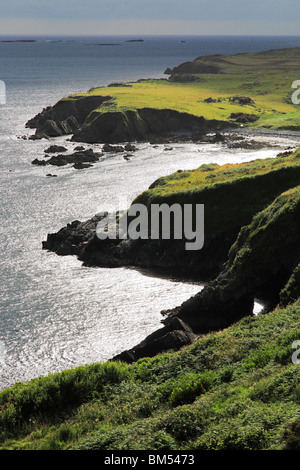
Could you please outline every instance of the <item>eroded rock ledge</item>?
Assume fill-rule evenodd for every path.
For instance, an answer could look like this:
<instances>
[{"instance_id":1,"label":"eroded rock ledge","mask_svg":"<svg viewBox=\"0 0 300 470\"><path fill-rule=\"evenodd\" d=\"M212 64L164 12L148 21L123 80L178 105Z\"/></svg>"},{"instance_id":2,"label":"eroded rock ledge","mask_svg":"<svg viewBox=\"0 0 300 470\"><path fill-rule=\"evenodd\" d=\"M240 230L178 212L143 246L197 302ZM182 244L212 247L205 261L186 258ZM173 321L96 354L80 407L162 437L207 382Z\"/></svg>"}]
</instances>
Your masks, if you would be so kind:
<instances>
[{"instance_id":1,"label":"eroded rock ledge","mask_svg":"<svg viewBox=\"0 0 300 470\"><path fill-rule=\"evenodd\" d=\"M212 130L218 130L224 128L228 123L215 120L207 120L203 117L168 109L143 108L134 110L99 112L99 108L103 103L110 105L113 99L109 96L79 96L61 100L52 107L46 108L32 119L27 122L26 127L37 130L31 139L37 139L71 135L71 140L76 142L95 143L115 143L139 141L145 141L153 139L178 135L202 136Z\"/></svg>"},{"instance_id":2,"label":"eroded rock ledge","mask_svg":"<svg viewBox=\"0 0 300 470\"><path fill-rule=\"evenodd\" d=\"M81 127L89 114L95 109L105 102L111 100L111 96L99 96L82 96L74 97L71 99L62 99L54 105L43 109L41 113L38 114L26 123L26 128L36 129L35 135L31 138L37 139L62 136L63 135L73 134L75 132Z\"/></svg>"}]
</instances>

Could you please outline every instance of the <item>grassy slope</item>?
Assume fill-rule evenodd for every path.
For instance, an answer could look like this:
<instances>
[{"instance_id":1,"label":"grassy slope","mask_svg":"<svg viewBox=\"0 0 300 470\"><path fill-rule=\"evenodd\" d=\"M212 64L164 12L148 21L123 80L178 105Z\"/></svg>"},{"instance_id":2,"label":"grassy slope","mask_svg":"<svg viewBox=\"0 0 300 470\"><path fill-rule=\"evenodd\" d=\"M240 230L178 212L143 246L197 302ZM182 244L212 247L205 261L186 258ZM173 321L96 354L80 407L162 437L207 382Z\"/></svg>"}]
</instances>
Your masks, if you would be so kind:
<instances>
[{"instance_id":1,"label":"grassy slope","mask_svg":"<svg viewBox=\"0 0 300 470\"><path fill-rule=\"evenodd\" d=\"M275 158L263 159L258 159L247 163L218 165L219 164L205 164L194 170L180 171L159 179L135 199L134 203L141 203L146 205L167 203L171 205L175 203L186 204L190 203L195 204L205 204L205 236L236 226L238 220L242 224L249 223L254 213L262 209L264 205L269 204L272 198L289 188L295 186L299 183L300 158L300 151L298 150L288 155L280 154Z\"/></svg>"},{"instance_id":2,"label":"grassy slope","mask_svg":"<svg viewBox=\"0 0 300 470\"><path fill-rule=\"evenodd\" d=\"M131 366L117 363L87 366L15 386L0 394L1 411L2 449L152 449L283 449L286 444L284 433L293 423L300 420L300 366L292 363L292 343L300 338L300 301L288 307L260 317L246 318L222 332L206 335L194 344L175 353L166 353L151 359L143 359Z\"/></svg>"},{"instance_id":3,"label":"grassy slope","mask_svg":"<svg viewBox=\"0 0 300 470\"><path fill-rule=\"evenodd\" d=\"M229 56L209 56L201 58L195 61L196 66L208 63L220 65L225 73L219 74L206 74L192 73L203 80L196 83L176 83L165 80L150 80L133 83L126 87L114 86L94 89L85 95L109 95L115 98L108 106L103 105L96 111L105 112L124 111L128 109L136 109L146 107L162 109L166 108L189 113L209 119L227 120L232 113L241 112L260 115L260 119L251 125L251 127L259 127L276 128L284 126L299 126L300 107L292 104L291 99L293 91L291 87L294 80L298 80L300 72L300 48L286 50L268 51L262 53L240 54ZM229 100L232 96L248 96L254 100L255 105L240 105ZM209 103L203 102L208 96L221 102ZM197 71L197 67L193 71Z\"/></svg>"}]
</instances>

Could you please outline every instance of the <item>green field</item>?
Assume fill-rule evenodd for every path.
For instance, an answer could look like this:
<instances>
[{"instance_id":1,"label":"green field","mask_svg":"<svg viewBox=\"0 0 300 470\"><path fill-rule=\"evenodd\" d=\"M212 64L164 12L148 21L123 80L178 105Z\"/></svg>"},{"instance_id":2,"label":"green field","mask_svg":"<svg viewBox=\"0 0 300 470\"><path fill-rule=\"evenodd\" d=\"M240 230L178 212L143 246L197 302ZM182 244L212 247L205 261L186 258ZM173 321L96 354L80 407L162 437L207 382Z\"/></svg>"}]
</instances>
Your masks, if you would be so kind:
<instances>
[{"instance_id":1,"label":"green field","mask_svg":"<svg viewBox=\"0 0 300 470\"><path fill-rule=\"evenodd\" d=\"M109 95L113 99L107 104L103 104L97 111L102 113L120 111L133 110L142 108L169 109L192 114L198 116L203 116L207 119L228 120L231 114L240 112L257 115L261 118L249 126L254 127L276 128L281 127L300 127L300 106L292 104L291 98L293 92L292 83L300 78L300 48L293 49L268 51L261 53L238 54L231 56L205 56L190 63L179 65L176 76L183 79L187 75L201 80L196 82L184 83L167 80L146 80L115 86L111 86L93 89L84 95ZM243 96L250 97L254 103L250 105L241 105L230 100L233 96ZM221 73L201 73L203 66L207 67L212 66L217 67ZM208 97L217 101L209 103L204 102Z\"/></svg>"}]
</instances>

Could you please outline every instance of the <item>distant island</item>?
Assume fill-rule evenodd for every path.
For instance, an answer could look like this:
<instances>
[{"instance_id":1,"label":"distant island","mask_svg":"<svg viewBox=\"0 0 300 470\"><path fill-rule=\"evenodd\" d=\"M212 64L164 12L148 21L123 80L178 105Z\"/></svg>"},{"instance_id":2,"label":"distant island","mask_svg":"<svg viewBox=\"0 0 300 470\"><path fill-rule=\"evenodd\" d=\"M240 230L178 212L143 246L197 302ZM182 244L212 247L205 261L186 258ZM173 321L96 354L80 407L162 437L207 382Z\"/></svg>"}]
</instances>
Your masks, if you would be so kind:
<instances>
[{"instance_id":1,"label":"distant island","mask_svg":"<svg viewBox=\"0 0 300 470\"><path fill-rule=\"evenodd\" d=\"M5 43L33 43L38 41L31 39L21 39L19 40L1 40L0 42Z\"/></svg>"},{"instance_id":2,"label":"distant island","mask_svg":"<svg viewBox=\"0 0 300 470\"><path fill-rule=\"evenodd\" d=\"M142 39L133 39L129 40L124 41L126 42L144 42L144 40Z\"/></svg>"},{"instance_id":3,"label":"distant island","mask_svg":"<svg viewBox=\"0 0 300 470\"><path fill-rule=\"evenodd\" d=\"M93 44L86 44L89 46L121 46L121 44L117 43L97 43Z\"/></svg>"}]
</instances>

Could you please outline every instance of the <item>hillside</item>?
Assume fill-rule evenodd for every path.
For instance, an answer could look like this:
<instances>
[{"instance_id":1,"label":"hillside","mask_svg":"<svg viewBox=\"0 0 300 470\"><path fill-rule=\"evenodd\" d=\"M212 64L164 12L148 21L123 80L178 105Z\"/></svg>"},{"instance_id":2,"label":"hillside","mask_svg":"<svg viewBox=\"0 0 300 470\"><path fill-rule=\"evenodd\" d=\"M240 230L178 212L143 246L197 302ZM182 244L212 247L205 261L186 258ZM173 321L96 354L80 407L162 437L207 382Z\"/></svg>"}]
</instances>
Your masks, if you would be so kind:
<instances>
[{"instance_id":1,"label":"hillside","mask_svg":"<svg viewBox=\"0 0 300 470\"><path fill-rule=\"evenodd\" d=\"M153 138L188 134L194 138L199 138L210 130L222 129L226 126L247 126L258 128L299 130L299 106L292 103L292 83L300 78L300 48L274 50L257 53L248 53L229 56L220 55L204 56L166 71L171 76L167 80L141 80L131 83L113 83L107 87L95 88L86 93L72 95L61 100L55 105L46 109L27 123L28 127L36 129L35 138L46 136L54 137L60 135L73 134L72 140L92 143L103 142L145 141Z\"/></svg>"},{"instance_id":2,"label":"hillside","mask_svg":"<svg viewBox=\"0 0 300 470\"><path fill-rule=\"evenodd\" d=\"M300 448L299 424L300 420L300 390L299 386L300 372L299 364L292 364L293 342L300 338L300 325L299 318L300 306L299 301L287 307L259 317L248 317L221 332L206 335L193 344L177 352L171 352L152 358L145 358L132 365L117 363L96 364L34 380L26 384L18 384L0 394L1 414L1 449L15 449L146 450L275 450Z\"/></svg>"}]
</instances>

